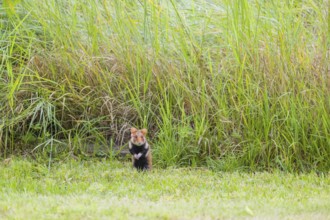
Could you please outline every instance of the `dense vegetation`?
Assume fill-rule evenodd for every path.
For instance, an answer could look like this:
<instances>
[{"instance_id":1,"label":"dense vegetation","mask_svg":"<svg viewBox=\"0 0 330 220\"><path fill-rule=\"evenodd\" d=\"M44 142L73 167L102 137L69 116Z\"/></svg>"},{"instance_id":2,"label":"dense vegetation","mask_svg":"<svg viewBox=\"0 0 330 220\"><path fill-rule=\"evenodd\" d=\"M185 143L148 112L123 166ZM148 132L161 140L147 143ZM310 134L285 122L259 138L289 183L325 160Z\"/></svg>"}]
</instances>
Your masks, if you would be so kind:
<instances>
[{"instance_id":1,"label":"dense vegetation","mask_svg":"<svg viewBox=\"0 0 330 220\"><path fill-rule=\"evenodd\" d=\"M266 169L279 168L287 171L330 170L330 102L328 4L327 0L301 0L279 1L249 0L219 0L165 1L159 0L123 1L119 0L105 1L69 0L63 1L19 0L13 1L5 0L0 6L0 150L3 157L16 153L39 153L44 152L53 157L57 154L86 154L89 144L109 148L126 145L128 129L131 125L149 128L156 166L208 166L215 169ZM111 151L105 153L112 156Z\"/></svg>"}]
</instances>

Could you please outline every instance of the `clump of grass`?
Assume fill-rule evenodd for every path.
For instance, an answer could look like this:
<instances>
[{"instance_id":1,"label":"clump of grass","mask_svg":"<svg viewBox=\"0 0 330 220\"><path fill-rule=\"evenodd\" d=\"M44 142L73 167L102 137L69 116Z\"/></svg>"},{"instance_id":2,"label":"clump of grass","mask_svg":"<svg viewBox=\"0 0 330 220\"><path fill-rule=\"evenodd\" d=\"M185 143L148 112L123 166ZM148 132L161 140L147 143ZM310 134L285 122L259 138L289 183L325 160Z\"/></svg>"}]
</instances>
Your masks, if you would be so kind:
<instances>
[{"instance_id":1,"label":"clump of grass","mask_svg":"<svg viewBox=\"0 0 330 220\"><path fill-rule=\"evenodd\" d=\"M82 151L82 145L87 142L103 145L123 145L126 140L126 130L131 125L149 128L157 166L199 166L213 163L212 167L251 170L280 168L287 171L328 170L330 150L330 112L328 64L329 50L327 1L282 2L252 1L208 1L200 0L179 2L171 1L113 1L109 2L61 1L33 1L6 1L1 5L0 70L0 149L4 156L17 150L46 149L53 143L59 143L69 153Z\"/></svg>"}]
</instances>

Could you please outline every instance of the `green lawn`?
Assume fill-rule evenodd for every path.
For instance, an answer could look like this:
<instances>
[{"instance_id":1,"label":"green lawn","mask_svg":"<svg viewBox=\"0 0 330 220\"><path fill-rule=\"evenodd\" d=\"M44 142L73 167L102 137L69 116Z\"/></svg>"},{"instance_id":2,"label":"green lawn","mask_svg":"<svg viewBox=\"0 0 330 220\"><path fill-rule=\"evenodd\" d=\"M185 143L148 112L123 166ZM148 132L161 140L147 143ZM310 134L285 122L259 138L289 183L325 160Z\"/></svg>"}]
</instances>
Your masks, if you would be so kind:
<instances>
[{"instance_id":1,"label":"green lawn","mask_svg":"<svg viewBox=\"0 0 330 220\"><path fill-rule=\"evenodd\" d=\"M130 164L124 164L107 160L75 161L70 160L52 164L49 171L48 164L15 158L9 163L1 163L0 174L0 219L148 219L226 219L230 218L275 219L330 219L330 179L328 175L304 174L290 174L278 172L270 173L232 173L216 172L205 169L155 169L149 173L139 173L130 168Z\"/></svg>"}]
</instances>

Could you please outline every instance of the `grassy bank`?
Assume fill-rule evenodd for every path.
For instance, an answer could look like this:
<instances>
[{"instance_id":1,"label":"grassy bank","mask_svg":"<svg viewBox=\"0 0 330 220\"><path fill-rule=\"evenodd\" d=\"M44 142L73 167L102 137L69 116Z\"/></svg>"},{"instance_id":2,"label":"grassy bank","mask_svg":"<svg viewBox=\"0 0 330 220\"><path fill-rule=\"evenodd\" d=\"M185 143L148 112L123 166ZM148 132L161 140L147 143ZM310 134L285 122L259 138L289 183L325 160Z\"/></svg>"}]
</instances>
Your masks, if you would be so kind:
<instances>
[{"instance_id":1,"label":"grassy bank","mask_svg":"<svg viewBox=\"0 0 330 220\"><path fill-rule=\"evenodd\" d=\"M230 0L159 1L154 0L132 1L62 1L18 0L2 2L0 12L1 19L0 26L0 145L1 155L5 157L12 153L41 153L51 154L86 153L86 145L92 143L97 146L123 146L127 140L127 134L129 126L148 127L152 145L157 167L178 166L207 166L221 170L239 169L252 170L278 168L287 171L330 170L330 103L328 9L329 2L325 0L294 1Z\"/></svg>"},{"instance_id":2,"label":"grassy bank","mask_svg":"<svg viewBox=\"0 0 330 220\"><path fill-rule=\"evenodd\" d=\"M272 173L257 173L253 174L233 172L234 173L214 172L204 169L156 169L152 172L141 174L130 168L130 164L122 164L106 160L98 161L67 161L60 163L54 163L49 171L48 166L38 162L14 158L10 163L0 165L0 217L8 219L106 219L110 217L117 219L224 219L232 218L237 219L330 219L330 180L328 175L318 176L314 173L298 175L278 172Z\"/></svg>"}]
</instances>

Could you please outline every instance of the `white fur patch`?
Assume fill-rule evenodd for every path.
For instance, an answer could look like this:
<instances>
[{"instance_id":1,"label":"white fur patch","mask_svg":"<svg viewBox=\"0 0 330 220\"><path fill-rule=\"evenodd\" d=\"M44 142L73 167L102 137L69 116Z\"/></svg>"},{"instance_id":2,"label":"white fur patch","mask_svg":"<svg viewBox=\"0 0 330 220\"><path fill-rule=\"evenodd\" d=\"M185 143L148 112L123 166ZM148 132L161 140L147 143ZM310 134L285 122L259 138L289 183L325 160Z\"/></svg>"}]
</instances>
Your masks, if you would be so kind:
<instances>
[{"instance_id":1,"label":"white fur patch","mask_svg":"<svg viewBox=\"0 0 330 220\"><path fill-rule=\"evenodd\" d=\"M149 146L147 142L145 142L145 144L144 148L147 149L148 149Z\"/></svg>"},{"instance_id":2,"label":"white fur patch","mask_svg":"<svg viewBox=\"0 0 330 220\"><path fill-rule=\"evenodd\" d=\"M146 142L139 144L140 143L135 143L135 142L131 140L130 143L136 145L137 146L141 146L145 144Z\"/></svg>"}]
</instances>

